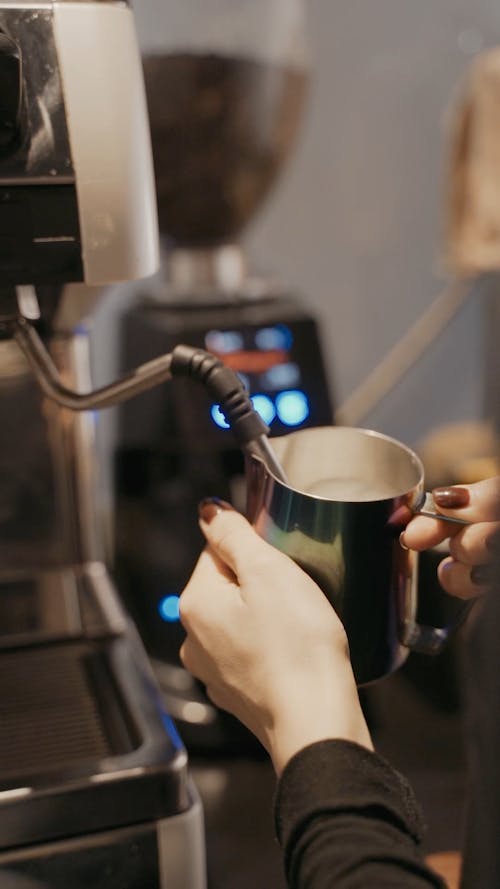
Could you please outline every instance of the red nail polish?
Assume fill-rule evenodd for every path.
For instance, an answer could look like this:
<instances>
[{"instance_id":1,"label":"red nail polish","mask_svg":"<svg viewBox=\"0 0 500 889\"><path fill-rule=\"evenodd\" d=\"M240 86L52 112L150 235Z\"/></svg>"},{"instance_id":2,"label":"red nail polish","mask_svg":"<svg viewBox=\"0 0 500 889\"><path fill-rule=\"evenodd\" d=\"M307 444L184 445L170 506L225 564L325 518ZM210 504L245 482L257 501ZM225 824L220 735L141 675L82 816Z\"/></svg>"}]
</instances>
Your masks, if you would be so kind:
<instances>
[{"instance_id":1,"label":"red nail polish","mask_svg":"<svg viewBox=\"0 0 500 889\"><path fill-rule=\"evenodd\" d=\"M433 499L436 505L443 508L454 509L464 507L469 504L470 497L469 490L465 488L457 486L451 487L441 487L435 488L432 492Z\"/></svg>"},{"instance_id":2,"label":"red nail polish","mask_svg":"<svg viewBox=\"0 0 500 889\"><path fill-rule=\"evenodd\" d=\"M211 522L216 515L222 511L234 509L228 502L216 497L209 497L203 499L198 506L198 510L199 518L207 524Z\"/></svg>"}]
</instances>

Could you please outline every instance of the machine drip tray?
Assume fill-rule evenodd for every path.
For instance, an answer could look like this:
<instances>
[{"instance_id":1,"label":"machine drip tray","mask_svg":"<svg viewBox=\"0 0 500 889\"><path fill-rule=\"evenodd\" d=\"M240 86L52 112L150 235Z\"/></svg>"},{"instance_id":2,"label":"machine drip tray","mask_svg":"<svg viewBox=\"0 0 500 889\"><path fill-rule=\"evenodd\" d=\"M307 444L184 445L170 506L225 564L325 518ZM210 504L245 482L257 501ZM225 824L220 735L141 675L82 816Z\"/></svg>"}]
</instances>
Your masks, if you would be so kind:
<instances>
[{"instance_id":1,"label":"machine drip tray","mask_svg":"<svg viewBox=\"0 0 500 889\"><path fill-rule=\"evenodd\" d=\"M27 650L0 652L0 698L1 704L0 737L0 784L13 775L24 776L53 769L63 770L76 764L94 762L106 757L123 755L137 748L139 739L121 701L103 652L87 644L74 644Z\"/></svg>"},{"instance_id":2,"label":"machine drip tray","mask_svg":"<svg viewBox=\"0 0 500 889\"><path fill-rule=\"evenodd\" d=\"M133 631L120 636L98 641L72 641L0 651L0 850L126 826L176 815L190 807L186 753L162 707L159 693L141 644Z\"/></svg>"}]
</instances>

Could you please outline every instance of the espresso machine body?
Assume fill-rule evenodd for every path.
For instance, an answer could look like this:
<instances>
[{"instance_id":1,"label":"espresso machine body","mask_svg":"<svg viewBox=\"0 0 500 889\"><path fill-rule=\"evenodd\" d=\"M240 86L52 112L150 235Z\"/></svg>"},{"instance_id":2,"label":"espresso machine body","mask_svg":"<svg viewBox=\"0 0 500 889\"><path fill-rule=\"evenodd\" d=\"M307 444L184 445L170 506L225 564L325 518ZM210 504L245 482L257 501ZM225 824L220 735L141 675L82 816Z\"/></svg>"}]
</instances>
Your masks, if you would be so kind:
<instances>
[{"instance_id":1,"label":"espresso machine body","mask_svg":"<svg viewBox=\"0 0 500 889\"><path fill-rule=\"evenodd\" d=\"M0 125L0 268L2 285L12 285L84 281L90 285L142 277L154 273L157 263L157 228L153 184L148 177L136 173L150 166L150 144L142 78L138 61L133 15L125 4L104 1L72 3L47 0L31 3L16 0L0 5L1 120Z\"/></svg>"},{"instance_id":2,"label":"espresso machine body","mask_svg":"<svg viewBox=\"0 0 500 889\"><path fill-rule=\"evenodd\" d=\"M199 799L188 773L186 752L164 705L140 639L108 575L94 436L98 414L87 410L78 413L46 396L34 371L43 352L51 375L74 393L88 393L92 385L87 317L100 294L99 284L152 274L157 262L156 210L142 76L131 10L123 2L40 2L0 4L0 429L0 883L4 889L81 887L205 889L203 820ZM28 359L15 333L33 328L41 351Z\"/></svg>"}]
</instances>

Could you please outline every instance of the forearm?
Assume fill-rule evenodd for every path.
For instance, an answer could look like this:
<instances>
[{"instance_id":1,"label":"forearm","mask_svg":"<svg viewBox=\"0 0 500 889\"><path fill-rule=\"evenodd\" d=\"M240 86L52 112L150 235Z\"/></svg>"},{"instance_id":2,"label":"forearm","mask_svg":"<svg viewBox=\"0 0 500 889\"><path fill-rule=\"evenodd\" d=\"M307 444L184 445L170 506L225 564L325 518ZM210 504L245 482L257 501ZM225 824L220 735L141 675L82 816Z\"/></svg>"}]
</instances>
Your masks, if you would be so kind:
<instances>
[{"instance_id":1,"label":"forearm","mask_svg":"<svg viewBox=\"0 0 500 889\"><path fill-rule=\"evenodd\" d=\"M348 656L337 653L335 659L322 670L318 670L314 681L301 682L301 676L295 676L287 691L281 693L273 709L273 725L265 742L269 752L277 775L280 776L287 764L299 751L312 744L328 739L350 741L372 751L373 745L360 703L354 678Z\"/></svg>"},{"instance_id":2,"label":"forearm","mask_svg":"<svg viewBox=\"0 0 500 889\"><path fill-rule=\"evenodd\" d=\"M420 848L422 829L421 817L411 790L403 778L379 757L352 743L341 741L326 741L314 745L301 752L289 762L278 784L275 809L277 836L283 848L286 873L290 889L364 889L368 886L372 889L442 889L444 883L425 866Z\"/></svg>"}]
</instances>

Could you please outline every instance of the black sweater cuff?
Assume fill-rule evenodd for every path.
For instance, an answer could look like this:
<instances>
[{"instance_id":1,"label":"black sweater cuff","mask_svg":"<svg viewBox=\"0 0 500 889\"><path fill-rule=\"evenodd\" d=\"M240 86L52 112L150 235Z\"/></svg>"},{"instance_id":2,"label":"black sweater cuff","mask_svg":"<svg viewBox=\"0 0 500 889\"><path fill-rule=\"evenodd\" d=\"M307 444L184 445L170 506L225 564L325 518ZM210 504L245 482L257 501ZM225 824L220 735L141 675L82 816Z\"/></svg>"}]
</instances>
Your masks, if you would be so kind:
<instances>
[{"instance_id":1,"label":"black sweater cuff","mask_svg":"<svg viewBox=\"0 0 500 889\"><path fill-rule=\"evenodd\" d=\"M298 752L287 764L278 782L274 804L276 835L283 848L287 847L298 829L319 811L335 813L357 813L375 817L379 816L407 834L417 843L421 843L424 830L422 816L412 790L406 779L395 770L380 756L353 742L335 739L317 742Z\"/></svg>"}]
</instances>

